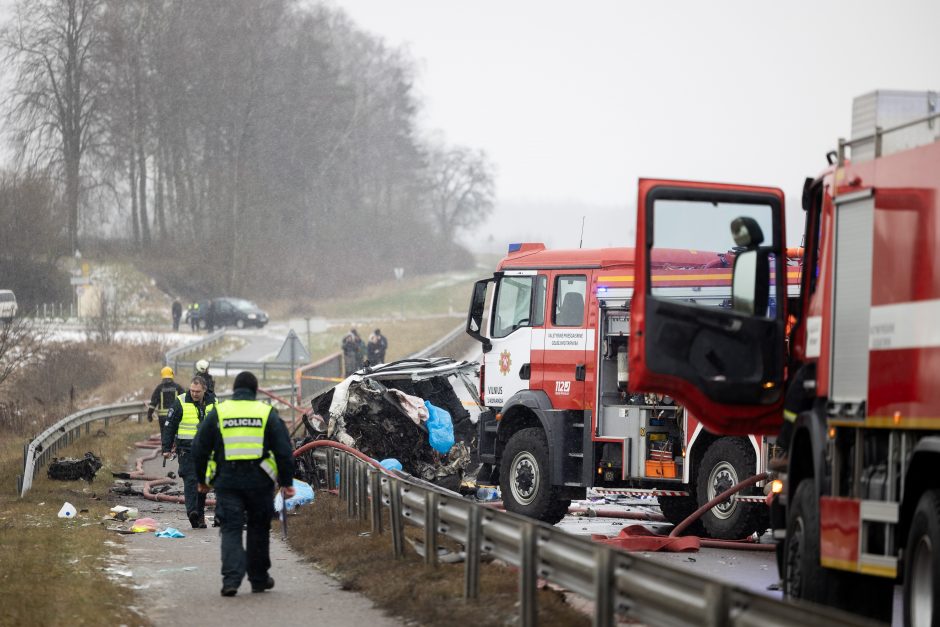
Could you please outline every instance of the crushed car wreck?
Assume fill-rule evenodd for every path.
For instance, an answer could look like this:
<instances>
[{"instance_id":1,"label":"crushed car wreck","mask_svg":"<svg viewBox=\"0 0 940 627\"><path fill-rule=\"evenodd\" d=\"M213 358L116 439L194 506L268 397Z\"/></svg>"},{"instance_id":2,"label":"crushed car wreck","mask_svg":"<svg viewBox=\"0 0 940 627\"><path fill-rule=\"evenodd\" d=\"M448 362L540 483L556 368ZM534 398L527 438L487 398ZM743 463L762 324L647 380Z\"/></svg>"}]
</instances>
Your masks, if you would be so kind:
<instances>
[{"instance_id":1,"label":"crushed car wreck","mask_svg":"<svg viewBox=\"0 0 940 627\"><path fill-rule=\"evenodd\" d=\"M456 491L465 477L474 474L479 465L476 449L476 412L469 412L457 391L466 389L470 399L475 399L476 391L472 377L478 368L476 362L460 362L447 358L433 359L409 359L360 370L329 390L311 399L312 415L306 416L307 436L304 440L327 438L355 448L376 460L397 459L408 474Z\"/></svg>"}]
</instances>

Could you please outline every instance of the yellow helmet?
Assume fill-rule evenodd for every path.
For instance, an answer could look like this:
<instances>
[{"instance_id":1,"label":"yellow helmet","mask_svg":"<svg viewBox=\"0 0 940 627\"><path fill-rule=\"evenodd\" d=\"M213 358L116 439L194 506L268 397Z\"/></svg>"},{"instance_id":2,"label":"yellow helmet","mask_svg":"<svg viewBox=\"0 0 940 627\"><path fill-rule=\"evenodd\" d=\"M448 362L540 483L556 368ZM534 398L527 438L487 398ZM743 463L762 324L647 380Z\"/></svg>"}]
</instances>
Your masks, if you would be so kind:
<instances>
[{"instance_id":1,"label":"yellow helmet","mask_svg":"<svg viewBox=\"0 0 940 627\"><path fill-rule=\"evenodd\" d=\"M161 377L164 378L172 378L174 377L174 373L171 367L167 366L166 366L161 369Z\"/></svg>"}]
</instances>

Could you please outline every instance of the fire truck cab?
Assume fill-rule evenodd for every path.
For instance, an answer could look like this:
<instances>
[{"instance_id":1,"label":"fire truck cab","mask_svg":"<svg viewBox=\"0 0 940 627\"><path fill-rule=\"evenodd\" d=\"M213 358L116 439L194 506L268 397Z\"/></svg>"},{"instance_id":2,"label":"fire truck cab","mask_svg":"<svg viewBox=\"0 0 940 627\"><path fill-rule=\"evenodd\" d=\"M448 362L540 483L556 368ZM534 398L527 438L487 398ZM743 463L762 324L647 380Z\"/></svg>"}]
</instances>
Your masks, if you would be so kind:
<instances>
[{"instance_id":1,"label":"fire truck cab","mask_svg":"<svg viewBox=\"0 0 940 627\"><path fill-rule=\"evenodd\" d=\"M777 189L672 181L641 180L637 208L637 277L631 317L630 387L673 395L715 433L775 431L787 413L792 423L785 485L772 511L774 535L779 541L778 560L786 594L891 621L894 584L903 584L905 625L933 625L940 620L940 369L940 275L940 99L937 92L878 91L856 98L853 109L853 138L829 154L830 166L818 177L806 180L803 196L805 253L800 292L788 308L766 306L770 297L784 304L782 284L774 279L785 273L783 196ZM660 236L680 218L694 231L706 223L720 223L740 250L733 267L731 308L712 308L662 297L656 293L655 262L673 244ZM786 314L791 314L792 330L786 333Z\"/></svg>"},{"instance_id":2,"label":"fire truck cab","mask_svg":"<svg viewBox=\"0 0 940 627\"><path fill-rule=\"evenodd\" d=\"M664 515L675 524L731 486L764 469L769 451L767 440L743 431L719 437L705 429L688 410L669 397L628 393L628 347L636 258L631 248L548 250L540 243L513 244L493 276L475 283L466 331L484 346L479 391L486 410L479 421L481 458L491 471L490 481L499 483L506 509L553 523L565 516L572 498L583 498L588 486L601 492L658 497ZM731 306L731 267L736 253L726 247L714 252L677 247L664 252L653 270L656 294L664 298L717 310ZM768 529L767 508L758 487L709 511L693 528L691 532L726 539L738 539Z\"/></svg>"}]
</instances>

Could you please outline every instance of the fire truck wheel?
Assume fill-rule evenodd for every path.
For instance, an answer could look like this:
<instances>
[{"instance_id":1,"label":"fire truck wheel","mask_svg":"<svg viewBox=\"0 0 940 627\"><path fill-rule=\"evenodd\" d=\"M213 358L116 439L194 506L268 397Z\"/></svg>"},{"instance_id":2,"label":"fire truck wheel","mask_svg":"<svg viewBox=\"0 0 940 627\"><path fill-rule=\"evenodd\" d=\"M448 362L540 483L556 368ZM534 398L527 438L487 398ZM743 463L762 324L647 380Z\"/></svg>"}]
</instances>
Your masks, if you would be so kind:
<instances>
[{"instance_id":1,"label":"fire truck wheel","mask_svg":"<svg viewBox=\"0 0 940 627\"><path fill-rule=\"evenodd\" d=\"M556 491L550 483L549 456L548 446L544 432L539 428L528 428L519 431L510 437L503 452L500 465L500 485L501 493L506 510L520 514L552 524L559 522L566 514L570 503L570 499L559 499Z\"/></svg>"},{"instance_id":2,"label":"fire truck wheel","mask_svg":"<svg viewBox=\"0 0 940 627\"><path fill-rule=\"evenodd\" d=\"M699 506L696 498L693 494L688 496L674 497L660 496L658 499L660 508L663 515L667 520L675 526L680 523L697 510ZM706 533L700 517L699 519L695 521L684 531L684 535L702 536Z\"/></svg>"},{"instance_id":3,"label":"fire truck wheel","mask_svg":"<svg viewBox=\"0 0 940 627\"><path fill-rule=\"evenodd\" d=\"M914 514L905 550L904 591L904 625L933 625L933 616L940 618L940 607L938 603L937 586L940 586L940 490L934 489L927 492L921 496Z\"/></svg>"},{"instance_id":4,"label":"fire truck wheel","mask_svg":"<svg viewBox=\"0 0 940 627\"><path fill-rule=\"evenodd\" d=\"M755 453L748 439L727 437L717 440L709 446L697 469L696 491L698 507L703 505L732 486L752 476L756 470ZM769 512L765 505L757 503L746 503L729 500L714 507L699 518L709 536L716 539L737 540L748 536L753 533L765 531L769 525Z\"/></svg>"},{"instance_id":5,"label":"fire truck wheel","mask_svg":"<svg viewBox=\"0 0 940 627\"><path fill-rule=\"evenodd\" d=\"M802 599L824 604L828 596L826 588L827 579L819 562L819 524L818 501L814 480L810 478L802 481L797 488L788 512L785 557L784 595L788 597Z\"/></svg>"},{"instance_id":6,"label":"fire truck wheel","mask_svg":"<svg viewBox=\"0 0 940 627\"><path fill-rule=\"evenodd\" d=\"M879 577L863 575L823 567L820 563L819 499L814 478L807 478L800 483L788 508L787 535L784 551L784 597L797 598L834 607L880 621L890 623L893 609L893 580Z\"/></svg>"}]
</instances>

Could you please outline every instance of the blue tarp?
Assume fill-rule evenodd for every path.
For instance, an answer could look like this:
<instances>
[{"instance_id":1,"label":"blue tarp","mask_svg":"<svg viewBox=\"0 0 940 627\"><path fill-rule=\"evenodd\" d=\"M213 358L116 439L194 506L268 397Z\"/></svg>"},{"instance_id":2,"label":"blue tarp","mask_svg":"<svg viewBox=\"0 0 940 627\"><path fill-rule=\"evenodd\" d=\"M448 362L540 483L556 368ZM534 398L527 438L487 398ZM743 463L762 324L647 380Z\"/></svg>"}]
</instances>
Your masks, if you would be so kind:
<instances>
[{"instance_id":1,"label":"blue tarp","mask_svg":"<svg viewBox=\"0 0 940 627\"><path fill-rule=\"evenodd\" d=\"M451 415L444 409L435 406L425 400L425 405L429 413L429 417L427 421L427 426L429 434L429 443L435 450L443 454L448 453L455 444L455 440Z\"/></svg>"},{"instance_id":2,"label":"blue tarp","mask_svg":"<svg viewBox=\"0 0 940 627\"><path fill-rule=\"evenodd\" d=\"M295 496L287 499L286 503L287 511L292 511L295 507L312 502L315 497L313 489L311 485L295 478L293 481L293 486L295 490ZM280 491L277 492L274 503L275 512L280 512L283 505L283 498Z\"/></svg>"}]
</instances>

